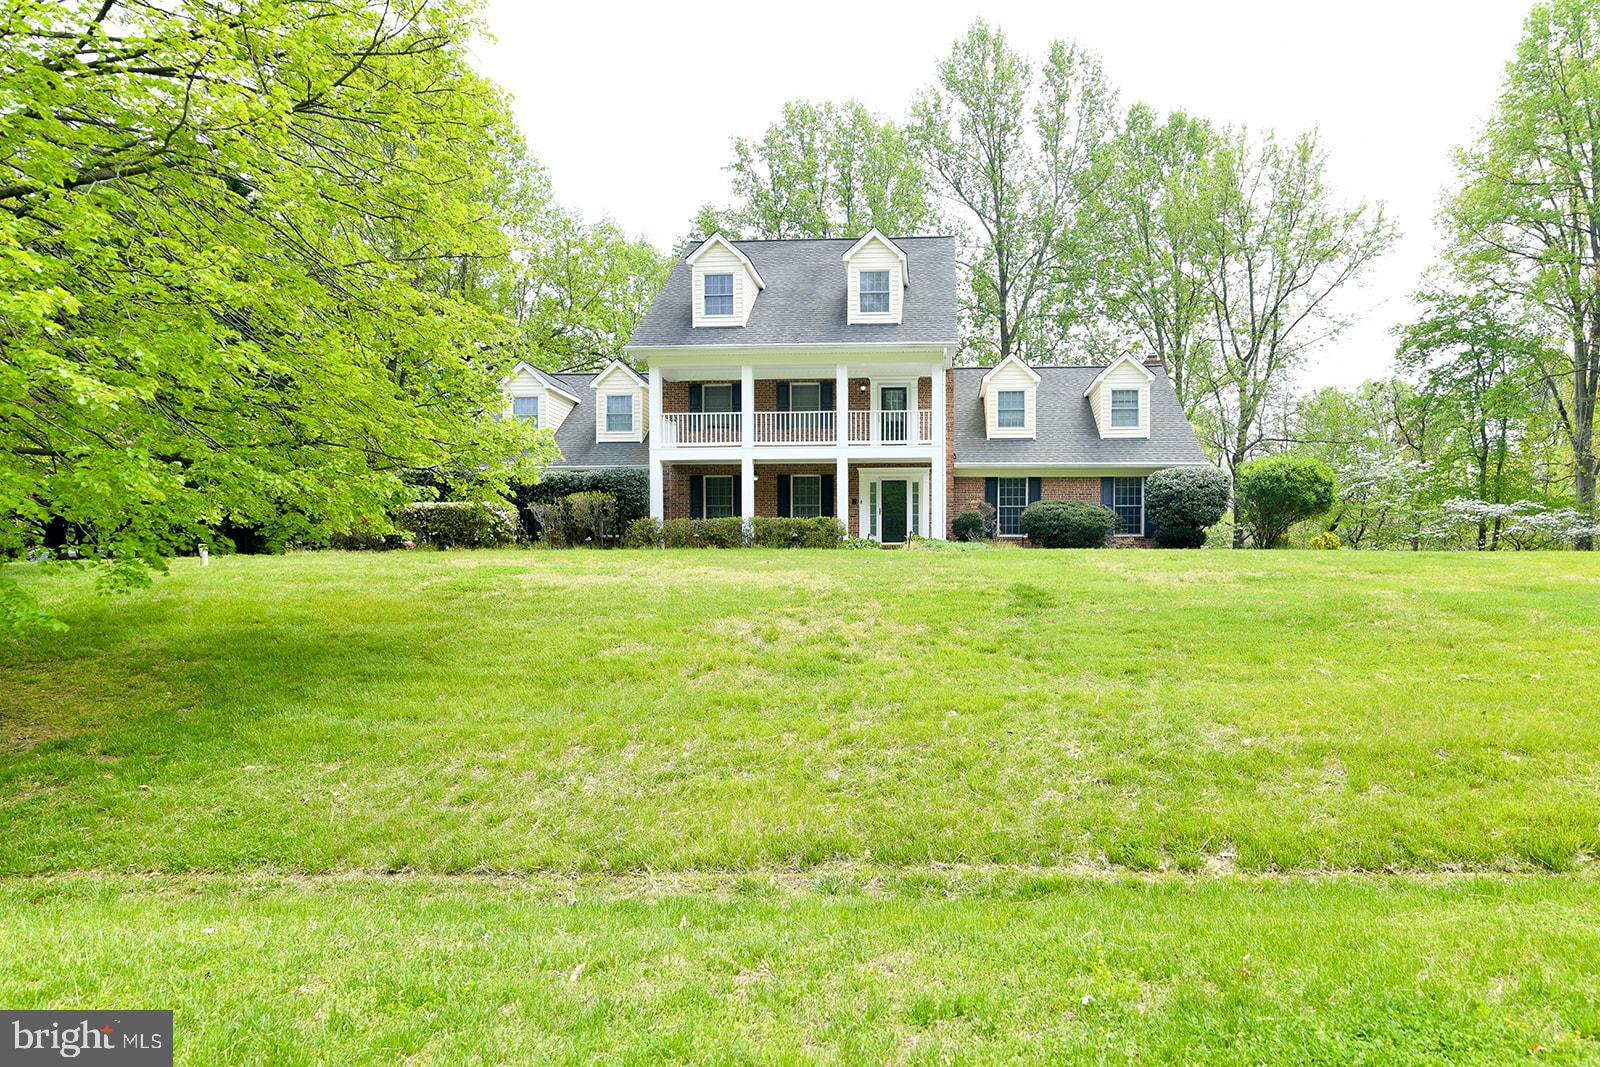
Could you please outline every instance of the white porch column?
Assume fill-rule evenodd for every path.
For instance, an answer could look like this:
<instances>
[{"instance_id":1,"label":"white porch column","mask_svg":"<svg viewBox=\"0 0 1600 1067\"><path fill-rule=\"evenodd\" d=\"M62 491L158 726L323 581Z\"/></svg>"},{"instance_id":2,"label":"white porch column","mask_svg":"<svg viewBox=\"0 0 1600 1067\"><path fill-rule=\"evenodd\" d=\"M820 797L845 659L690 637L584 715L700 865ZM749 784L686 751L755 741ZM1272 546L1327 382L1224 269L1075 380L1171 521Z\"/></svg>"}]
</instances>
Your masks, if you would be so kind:
<instances>
[{"instance_id":1,"label":"white porch column","mask_svg":"<svg viewBox=\"0 0 1600 1067\"><path fill-rule=\"evenodd\" d=\"M647 424L649 460L649 500L650 516L658 520L664 519L664 470L659 456L660 444L663 435L662 422L662 380L659 368L651 367L649 371L648 420Z\"/></svg>"},{"instance_id":2,"label":"white porch column","mask_svg":"<svg viewBox=\"0 0 1600 1067\"><path fill-rule=\"evenodd\" d=\"M753 455L747 451L741 458L741 493L742 517L746 520L752 519L756 515L755 504L755 472Z\"/></svg>"},{"instance_id":3,"label":"white porch column","mask_svg":"<svg viewBox=\"0 0 1600 1067\"><path fill-rule=\"evenodd\" d=\"M946 372L942 360L933 368L932 387L932 440L935 445L931 468L929 536L940 539L947 537L947 469L948 451L946 405L949 401L946 395Z\"/></svg>"},{"instance_id":4,"label":"white porch column","mask_svg":"<svg viewBox=\"0 0 1600 1067\"><path fill-rule=\"evenodd\" d=\"M836 491L835 516L848 527L850 514L849 504L851 497L848 460L849 430L849 370L847 364L839 363L836 367L835 409L836 459ZM847 530L848 536L856 536L856 530Z\"/></svg>"},{"instance_id":5,"label":"white porch column","mask_svg":"<svg viewBox=\"0 0 1600 1067\"><path fill-rule=\"evenodd\" d=\"M753 367L745 364L741 369L741 445L746 451L754 445L754 382Z\"/></svg>"}]
</instances>

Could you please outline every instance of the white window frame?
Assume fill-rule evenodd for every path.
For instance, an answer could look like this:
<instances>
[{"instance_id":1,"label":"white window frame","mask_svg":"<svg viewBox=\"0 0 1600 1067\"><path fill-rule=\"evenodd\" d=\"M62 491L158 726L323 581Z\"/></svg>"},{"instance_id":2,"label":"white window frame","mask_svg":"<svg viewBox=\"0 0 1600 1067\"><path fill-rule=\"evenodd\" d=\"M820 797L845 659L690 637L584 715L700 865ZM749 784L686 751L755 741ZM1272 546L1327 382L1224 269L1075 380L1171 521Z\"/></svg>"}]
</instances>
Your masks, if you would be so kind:
<instances>
[{"instance_id":1,"label":"white window frame","mask_svg":"<svg viewBox=\"0 0 1600 1067\"><path fill-rule=\"evenodd\" d=\"M1117 518L1118 528L1116 533L1120 536L1144 537L1145 533L1145 477L1113 477L1112 482L1112 509ZM1119 503L1119 497L1122 492L1131 488L1137 489L1139 497L1139 516L1138 529L1134 531L1121 529L1123 518L1121 509L1131 507L1130 504Z\"/></svg>"},{"instance_id":2,"label":"white window frame","mask_svg":"<svg viewBox=\"0 0 1600 1067\"><path fill-rule=\"evenodd\" d=\"M732 272L705 273L703 283L703 316L710 318L732 317L734 313L734 277ZM712 279L727 279L727 292L711 293ZM711 299L726 300L726 311L712 311Z\"/></svg>"},{"instance_id":3,"label":"white window frame","mask_svg":"<svg viewBox=\"0 0 1600 1067\"><path fill-rule=\"evenodd\" d=\"M512 404L512 417L521 420L531 419L537 429L539 422L542 412L542 398L536 394L530 395L515 395L511 398ZM517 412L517 403L531 400L533 404L533 410L531 414Z\"/></svg>"},{"instance_id":4,"label":"white window frame","mask_svg":"<svg viewBox=\"0 0 1600 1067\"><path fill-rule=\"evenodd\" d=\"M701 383L701 411L713 413L732 413L736 410L733 405L734 385L730 382L723 382L719 383ZM728 406L724 408L712 408L707 405L707 390L725 391L728 398Z\"/></svg>"},{"instance_id":5,"label":"white window frame","mask_svg":"<svg viewBox=\"0 0 1600 1067\"><path fill-rule=\"evenodd\" d=\"M610 434L623 434L632 433L634 429L635 411L634 398L632 394L623 393L619 394L607 394L605 400L605 420L606 432ZM620 428L613 424L613 419L624 413L612 410L615 401L621 401L626 403L627 425Z\"/></svg>"},{"instance_id":6,"label":"white window frame","mask_svg":"<svg viewBox=\"0 0 1600 1067\"><path fill-rule=\"evenodd\" d=\"M858 313L865 315L886 315L892 312L891 287L891 270L859 270L858 287ZM882 288L868 288L868 276L883 276ZM869 296L876 297L881 296L883 304L882 308L869 308L866 301Z\"/></svg>"},{"instance_id":7,"label":"white window frame","mask_svg":"<svg viewBox=\"0 0 1600 1067\"><path fill-rule=\"evenodd\" d=\"M1021 514L1028 507L1028 477L998 477L996 484L996 503L995 526L997 537L1023 537L1020 525ZM1004 503L1008 483L1016 483L1009 488L1020 486L1021 502L1020 506ZM1014 508L1017 524L1016 532L1006 532L1003 515Z\"/></svg>"},{"instance_id":8,"label":"white window frame","mask_svg":"<svg viewBox=\"0 0 1600 1067\"><path fill-rule=\"evenodd\" d=\"M1112 429L1138 429L1142 424L1142 405L1141 390L1134 388L1112 388L1110 392L1110 424ZM1125 399L1132 396L1132 422L1119 422L1119 415L1126 417L1128 409ZM1119 396L1124 402L1119 410Z\"/></svg>"},{"instance_id":9,"label":"white window frame","mask_svg":"<svg viewBox=\"0 0 1600 1067\"><path fill-rule=\"evenodd\" d=\"M1026 390L1022 389L1010 390L996 390L996 427L1003 429L1022 429L1026 427ZM1019 406L1013 411L1004 404L1005 398L1013 395L1019 399ZM1007 422L1005 417L1009 414L1015 414L1018 420L1013 425Z\"/></svg>"},{"instance_id":10,"label":"white window frame","mask_svg":"<svg viewBox=\"0 0 1600 1067\"><path fill-rule=\"evenodd\" d=\"M805 382L791 381L789 385L789 410L794 411L822 411L822 387L820 381L809 381ZM801 407L795 403L795 391L798 388L816 389L816 407Z\"/></svg>"},{"instance_id":11,"label":"white window frame","mask_svg":"<svg viewBox=\"0 0 1600 1067\"><path fill-rule=\"evenodd\" d=\"M821 483L822 479L821 475L811 474L807 475L790 475L790 514L794 517L821 517L823 513L823 498ZM797 489L802 482L815 485L816 491L814 510L809 510L814 506L808 504L806 512L801 510Z\"/></svg>"},{"instance_id":12,"label":"white window frame","mask_svg":"<svg viewBox=\"0 0 1600 1067\"><path fill-rule=\"evenodd\" d=\"M735 475L705 475L702 481L702 517L707 518L727 518L736 517L734 482ZM711 485L715 483L727 483L727 509L726 514L712 515L711 494Z\"/></svg>"}]
</instances>

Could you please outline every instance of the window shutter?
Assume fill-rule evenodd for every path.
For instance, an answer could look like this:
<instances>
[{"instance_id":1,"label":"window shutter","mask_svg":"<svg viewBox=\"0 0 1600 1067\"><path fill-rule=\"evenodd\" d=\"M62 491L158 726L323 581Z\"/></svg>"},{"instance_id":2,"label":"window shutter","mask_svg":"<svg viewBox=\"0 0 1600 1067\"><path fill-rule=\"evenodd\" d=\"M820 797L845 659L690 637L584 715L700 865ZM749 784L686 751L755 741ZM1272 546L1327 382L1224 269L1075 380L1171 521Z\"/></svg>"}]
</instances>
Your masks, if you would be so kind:
<instances>
[{"instance_id":1,"label":"window shutter","mask_svg":"<svg viewBox=\"0 0 1600 1067\"><path fill-rule=\"evenodd\" d=\"M985 500L991 508L998 508L998 478L994 477L987 477L985 480Z\"/></svg>"},{"instance_id":2,"label":"window shutter","mask_svg":"<svg viewBox=\"0 0 1600 1067\"><path fill-rule=\"evenodd\" d=\"M701 383L690 383L688 390L688 395L689 411L692 413L697 413L702 411L703 400L702 387Z\"/></svg>"},{"instance_id":3,"label":"window shutter","mask_svg":"<svg viewBox=\"0 0 1600 1067\"><path fill-rule=\"evenodd\" d=\"M731 406L734 413L742 412L742 383L736 382L731 384Z\"/></svg>"},{"instance_id":4,"label":"window shutter","mask_svg":"<svg viewBox=\"0 0 1600 1067\"><path fill-rule=\"evenodd\" d=\"M786 381L778 381L776 385L776 410L780 412L786 412L790 410L790 383Z\"/></svg>"},{"instance_id":5,"label":"window shutter","mask_svg":"<svg viewBox=\"0 0 1600 1067\"><path fill-rule=\"evenodd\" d=\"M739 475L735 475L732 480L733 512L735 517L743 517L742 486L743 478Z\"/></svg>"},{"instance_id":6,"label":"window shutter","mask_svg":"<svg viewBox=\"0 0 1600 1067\"><path fill-rule=\"evenodd\" d=\"M821 503L821 514L825 517L835 517L836 504L835 481L835 474L823 474L820 479Z\"/></svg>"},{"instance_id":7,"label":"window shutter","mask_svg":"<svg viewBox=\"0 0 1600 1067\"><path fill-rule=\"evenodd\" d=\"M1107 508L1113 508L1114 504L1114 479L1111 477L1101 477L1100 503Z\"/></svg>"},{"instance_id":8,"label":"window shutter","mask_svg":"<svg viewBox=\"0 0 1600 1067\"><path fill-rule=\"evenodd\" d=\"M691 519L699 519L704 517L703 490L703 475L694 475L689 478L690 493L689 509Z\"/></svg>"},{"instance_id":9,"label":"window shutter","mask_svg":"<svg viewBox=\"0 0 1600 1067\"><path fill-rule=\"evenodd\" d=\"M790 475L777 475L777 516L782 517L791 517L791 492Z\"/></svg>"},{"instance_id":10,"label":"window shutter","mask_svg":"<svg viewBox=\"0 0 1600 1067\"><path fill-rule=\"evenodd\" d=\"M821 409L830 412L835 411L836 403L835 382L831 380L824 380L820 385Z\"/></svg>"},{"instance_id":11,"label":"window shutter","mask_svg":"<svg viewBox=\"0 0 1600 1067\"><path fill-rule=\"evenodd\" d=\"M1029 477L1027 487L1027 499L1029 504L1041 501L1042 491L1042 477Z\"/></svg>"}]
</instances>

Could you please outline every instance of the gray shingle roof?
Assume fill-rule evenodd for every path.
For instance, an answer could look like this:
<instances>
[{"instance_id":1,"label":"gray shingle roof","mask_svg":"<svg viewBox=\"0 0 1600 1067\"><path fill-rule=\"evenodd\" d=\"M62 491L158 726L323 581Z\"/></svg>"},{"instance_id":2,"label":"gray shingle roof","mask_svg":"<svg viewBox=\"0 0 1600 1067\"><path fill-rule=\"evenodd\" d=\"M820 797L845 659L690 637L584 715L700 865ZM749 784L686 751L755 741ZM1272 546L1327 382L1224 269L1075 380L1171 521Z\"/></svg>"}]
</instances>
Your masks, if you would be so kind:
<instances>
[{"instance_id":1,"label":"gray shingle roof","mask_svg":"<svg viewBox=\"0 0 1600 1067\"><path fill-rule=\"evenodd\" d=\"M955 464L960 465L1035 463L1042 465L1148 464L1154 466L1197 464L1207 460L1165 374L1157 368L1151 387L1151 437L1102 439L1084 391L1104 368L1100 366L1033 366L1040 377L1036 407L1037 435L1035 439L988 439L979 387L990 367L959 367L955 373Z\"/></svg>"},{"instance_id":2,"label":"gray shingle roof","mask_svg":"<svg viewBox=\"0 0 1600 1067\"><path fill-rule=\"evenodd\" d=\"M644 442L596 442L596 422L594 394L591 386L596 373L560 373L547 375L565 390L580 398L580 403L570 411L554 435L563 457L552 467L598 467L629 466L646 467L648 463L648 435Z\"/></svg>"},{"instance_id":3,"label":"gray shingle roof","mask_svg":"<svg viewBox=\"0 0 1600 1067\"><path fill-rule=\"evenodd\" d=\"M907 255L910 284L905 290L901 324L848 325L846 275L842 256L856 241L852 239L759 240L733 242L755 265L766 285L757 297L748 324L742 327L692 327L692 269L684 259L698 244L686 249L631 339L630 346L865 343L954 344L958 338L956 298L957 288L955 237L892 238Z\"/></svg>"}]
</instances>

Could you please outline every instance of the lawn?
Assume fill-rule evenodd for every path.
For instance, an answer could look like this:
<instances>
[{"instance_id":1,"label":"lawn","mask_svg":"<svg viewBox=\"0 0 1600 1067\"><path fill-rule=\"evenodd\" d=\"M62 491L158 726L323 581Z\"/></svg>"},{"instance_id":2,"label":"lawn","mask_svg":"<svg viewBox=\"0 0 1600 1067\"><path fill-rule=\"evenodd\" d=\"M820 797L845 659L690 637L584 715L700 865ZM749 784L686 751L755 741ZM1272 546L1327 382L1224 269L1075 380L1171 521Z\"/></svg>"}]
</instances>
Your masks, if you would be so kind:
<instances>
[{"instance_id":1,"label":"lawn","mask_svg":"<svg viewBox=\"0 0 1600 1067\"><path fill-rule=\"evenodd\" d=\"M14 571L70 628L5 645L0 679L0 1004L174 1006L184 1062L702 1058L974 1059L1023 1057L1360 1061L1600 1059L1600 878L1599 559L1579 555L950 551L897 552L425 553L182 560L149 591L102 599L81 575Z\"/></svg>"}]
</instances>

